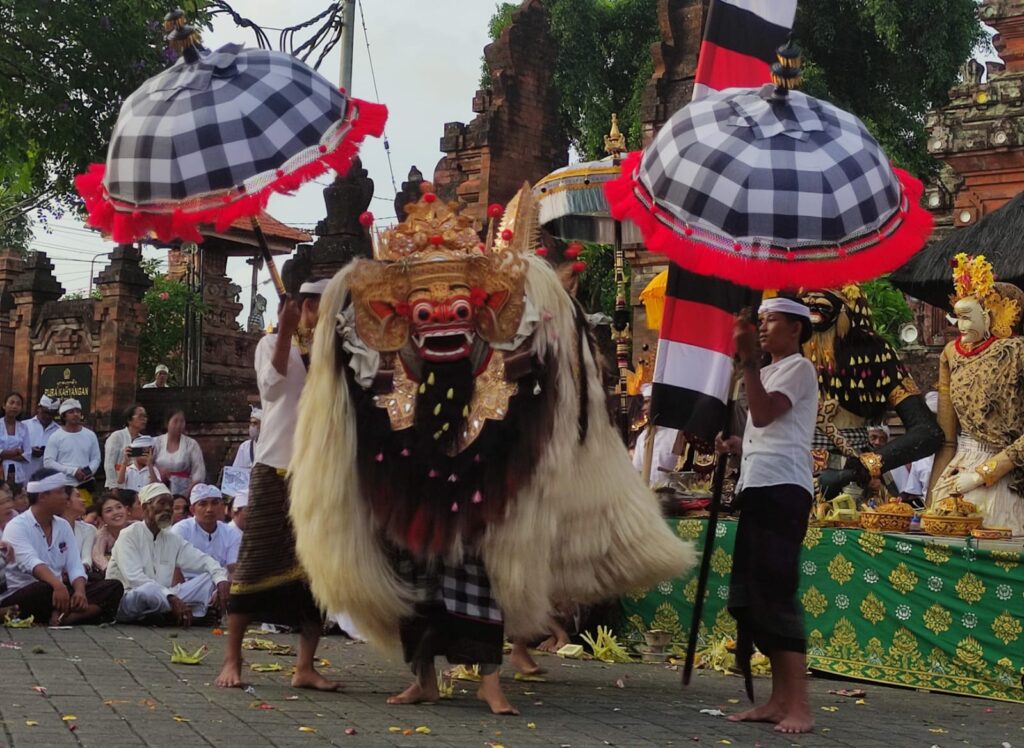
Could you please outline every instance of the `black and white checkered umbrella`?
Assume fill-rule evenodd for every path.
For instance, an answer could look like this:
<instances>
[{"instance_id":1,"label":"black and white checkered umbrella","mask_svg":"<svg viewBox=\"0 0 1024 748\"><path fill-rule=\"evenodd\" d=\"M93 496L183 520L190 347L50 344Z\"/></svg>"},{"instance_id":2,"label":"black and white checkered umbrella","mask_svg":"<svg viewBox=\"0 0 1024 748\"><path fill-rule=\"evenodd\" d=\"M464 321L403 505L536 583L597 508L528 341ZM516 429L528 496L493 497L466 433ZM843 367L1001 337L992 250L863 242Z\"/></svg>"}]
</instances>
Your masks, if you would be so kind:
<instances>
[{"instance_id":1,"label":"black and white checkered umbrella","mask_svg":"<svg viewBox=\"0 0 1024 748\"><path fill-rule=\"evenodd\" d=\"M881 148L857 117L823 101L796 91L778 97L771 85L758 89L731 88L707 96L681 109L664 125L646 151L633 155L623 163L623 177L607 187L613 216L638 223L648 248L665 254L685 268L756 288L820 287L872 278L898 267L925 243L931 228L930 215L917 204L923 190L920 181L892 166Z\"/></svg>"},{"instance_id":2,"label":"black and white checkered umbrella","mask_svg":"<svg viewBox=\"0 0 1024 748\"><path fill-rule=\"evenodd\" d=\"M105 164L95 164L75 181L89 213L89 223L111 234L116 242L130 242L153 233L166 242L173 239L200 240L199 224L214 224L222 229L239 217L259 215L274 192L288 192L331 168L344 174L364 136L381 134L387 114L383 106L349 98L315 70L286 53L228 45L214 52L191 50L170 68L151 78L125 100L114 130Z\"/></svg>"}]
</instances>

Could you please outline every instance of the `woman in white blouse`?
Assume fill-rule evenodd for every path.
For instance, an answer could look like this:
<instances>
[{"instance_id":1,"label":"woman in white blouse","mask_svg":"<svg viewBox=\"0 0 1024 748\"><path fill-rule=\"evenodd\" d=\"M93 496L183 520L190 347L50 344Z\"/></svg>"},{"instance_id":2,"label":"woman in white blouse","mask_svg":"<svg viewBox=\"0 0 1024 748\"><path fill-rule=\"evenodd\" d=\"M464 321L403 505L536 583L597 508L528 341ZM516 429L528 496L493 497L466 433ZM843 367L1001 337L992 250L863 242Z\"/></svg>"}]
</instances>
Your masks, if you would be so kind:
<instances>
[{"instance_id":1,"label":"woman in white blouse","mask_svg":"<svg viewBox=\"0 0 1024 748\"><path fill-rule=\"evenodd\" d=\"M0 457L2 461L3 479L12 479L15 483L23 484L31 477L27 475L27 468L32 449L29 431L25 423L18 420L24 405L23 397L17 393L10 393L4 401L3 426L0 430Z\"/></svg>"},{"instance_id":2,"label":"woman in white blouse","mask_svg":"<svg viewBox=\"0 0 1024 748\"><path fill-rule=\"evenodd\" d=\"M167 432L154 440L153 459L159 473L169 485L172 494L189 495L193 486L204 481L206 476L204 458L198 443L184 433L186 426L184 411L178 410L172 413L167 423Z\"/></svg>"}]
</instances>

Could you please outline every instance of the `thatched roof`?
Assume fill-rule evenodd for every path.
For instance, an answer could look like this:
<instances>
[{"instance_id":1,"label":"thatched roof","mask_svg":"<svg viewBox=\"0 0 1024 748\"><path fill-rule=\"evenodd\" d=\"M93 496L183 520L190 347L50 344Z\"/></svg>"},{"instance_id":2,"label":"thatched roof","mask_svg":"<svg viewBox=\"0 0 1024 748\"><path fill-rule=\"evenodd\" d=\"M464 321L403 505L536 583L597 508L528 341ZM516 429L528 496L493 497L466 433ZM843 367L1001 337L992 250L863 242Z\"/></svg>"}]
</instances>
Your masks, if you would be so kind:
<instances>
[{"instance_id":1,"label":"thatched roof","mask_svg":"<svg viewBox=\"0 0 1024 748\"><path fill-rule=\"evenodd\" d=\"M943 308L949 308L948 296L953 292L951 261L957 253L982 254L992 263L997 280L1010 282L1024 289L1024 191L999 209L983 217L974 225L954 230L941 240L931 242L907 263L892 274L889 279L897 288L914 297Z\"/></svg>"}]
</instances>

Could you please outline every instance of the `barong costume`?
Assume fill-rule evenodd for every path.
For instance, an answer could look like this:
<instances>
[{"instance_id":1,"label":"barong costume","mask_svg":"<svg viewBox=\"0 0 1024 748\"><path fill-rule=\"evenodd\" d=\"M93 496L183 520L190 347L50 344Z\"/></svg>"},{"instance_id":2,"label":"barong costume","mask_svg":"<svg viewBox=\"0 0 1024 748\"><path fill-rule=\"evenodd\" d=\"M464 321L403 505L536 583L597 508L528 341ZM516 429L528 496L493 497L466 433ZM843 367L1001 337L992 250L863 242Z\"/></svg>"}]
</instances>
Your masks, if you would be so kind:
<instances>
[{"instance_id":1,"label":"barong costume","mask_svg":"<svg viewBox=\"0 0 1024 748\"><path fill-rule=\"evenodd\" d=\"M470 219L429 191L407 208L407 220L380 236L373 259L356 260L333 277L322 299L307 385L303 393L291 467L293 521L299 555L321 607L348 612L360 632L377 645L401 644L414 669L441 653L456 662L500 663L502 636L542 634L556 602L594 602L683 573L694 564L694 548L674 537L661 517L656 500L637 475L607 413L595 349L582 314L545 260L533 253L538 239L536 206L527 185L507 207L499 230L482 243Z\"/></svg>"}]
</instances>

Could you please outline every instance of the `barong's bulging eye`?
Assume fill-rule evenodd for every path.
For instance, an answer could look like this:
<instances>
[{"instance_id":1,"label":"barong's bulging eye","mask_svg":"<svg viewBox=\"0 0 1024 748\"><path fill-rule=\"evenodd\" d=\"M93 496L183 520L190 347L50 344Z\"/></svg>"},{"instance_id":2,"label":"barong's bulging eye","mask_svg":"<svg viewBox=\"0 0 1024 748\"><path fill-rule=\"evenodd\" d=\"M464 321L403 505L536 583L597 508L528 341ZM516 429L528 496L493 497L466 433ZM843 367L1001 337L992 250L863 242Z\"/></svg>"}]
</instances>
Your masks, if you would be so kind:
<instances>
[{"instance_id":1,"label":"barong's bulging eye","mask_svg":"<svg viewBox=\"0 0 1024 748\"><path fill-rule=\"evenodd\" d=\"M424 323L431 321L433 314L433 309L431 304L427 302L423 302L416 304L413 308L413 314L416 321Z\"/></svg>"},{"instance_id":2,"label":"barong's bulging eye","mask_svg":"<svg viewBox=\"0 0 1024 748\"><path fill-rule=\"evenodd\" d=\"M466 320L470 318L472 312L470 303L464 300L457 300L452 305L452 310L455 317L460 320Z\"/></svg>"}]
</instances>

